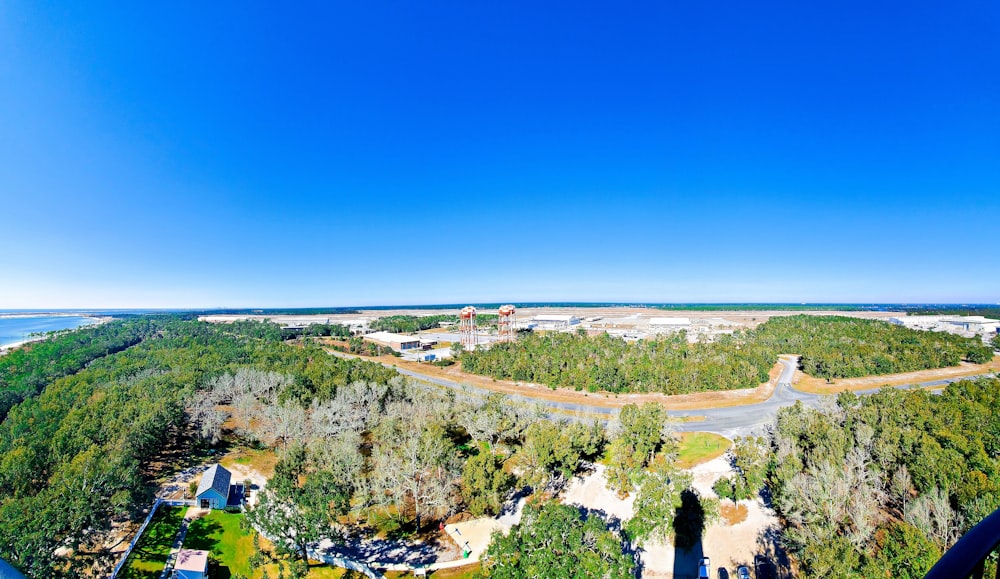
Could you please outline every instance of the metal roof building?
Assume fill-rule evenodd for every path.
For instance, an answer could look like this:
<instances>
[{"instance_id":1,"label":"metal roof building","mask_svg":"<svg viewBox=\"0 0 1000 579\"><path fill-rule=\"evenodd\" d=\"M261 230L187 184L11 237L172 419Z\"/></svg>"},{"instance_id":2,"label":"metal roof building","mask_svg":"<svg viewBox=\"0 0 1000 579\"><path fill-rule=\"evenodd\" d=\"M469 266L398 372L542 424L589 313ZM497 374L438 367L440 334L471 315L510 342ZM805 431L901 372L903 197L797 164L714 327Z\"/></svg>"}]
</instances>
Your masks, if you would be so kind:
<instances>
[{"instance_id":1,"label":"metal roof building","mask_svg":"<svg viewBox=\"0 0 1000 579\"><path fill-rule=\"evenodd\" d=\"M231 473L219 464L214 464L203 473L201 480L196 493L196 499L200 508L217 509L226 507L228 501L230 489Z\"/></svg>"},{"instance_id":2,"label":"metal roof building","mask_svg":"<svg viewBox=\"0 0 1000 579\"><path fill-rule=\"evenodd\" d=\"M2 559L0 559L0 579L25 579L24 575L19 572L12 566Z\"/></svg>"},{"instance_id":3,"label":"metal roof building","mask_svg":"<svg viewBox=\"0 0 1000 579\"><path fill-rule=\"evenodd\" d=\"M421 347L421 338L414 336L409 336L381 331L369 334L363 337L365 340L374 342L381 345L386 346L398 351L413 349Z\"/></svg>"}]
</instances>

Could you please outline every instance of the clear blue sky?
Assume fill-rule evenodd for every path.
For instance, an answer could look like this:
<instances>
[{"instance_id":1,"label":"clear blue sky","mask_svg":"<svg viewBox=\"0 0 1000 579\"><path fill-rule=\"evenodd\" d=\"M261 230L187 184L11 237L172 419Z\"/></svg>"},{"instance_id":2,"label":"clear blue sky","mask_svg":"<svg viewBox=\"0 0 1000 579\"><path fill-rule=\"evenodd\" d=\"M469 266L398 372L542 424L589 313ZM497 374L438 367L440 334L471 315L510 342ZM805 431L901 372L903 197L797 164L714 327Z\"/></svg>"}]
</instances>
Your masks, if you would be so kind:
<instances>
[{"instance_id":1,"label":"clear blue sky","mask_svg":"<svg viewBox=\"0 0 1000 579\"><path fill-rule=\"evenodd\" d=\"M180 307L356 305L546 300L657 301L875 301L1000 302L1000 2L977 2L449 2L321 2L278 7L273 3L58 3L6 0L0 11L0 307Z\"/></svg>"}]
</instances>

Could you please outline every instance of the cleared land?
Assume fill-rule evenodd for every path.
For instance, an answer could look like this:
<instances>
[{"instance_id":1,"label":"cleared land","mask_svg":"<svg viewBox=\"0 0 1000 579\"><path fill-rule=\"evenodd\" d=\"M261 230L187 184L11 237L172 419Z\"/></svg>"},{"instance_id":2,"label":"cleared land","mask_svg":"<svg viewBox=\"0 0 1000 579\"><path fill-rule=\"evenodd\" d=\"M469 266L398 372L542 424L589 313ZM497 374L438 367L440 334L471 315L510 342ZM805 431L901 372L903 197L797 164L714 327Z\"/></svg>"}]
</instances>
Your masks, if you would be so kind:
<instances>
[{"instance_id":1,"label":"cleared land","mask_svg":"<svg viewBox=\"0 0 1000 579\"><path fill-rule=\"evenodd\" d=\"M569 307L542 307L518 308L517 315L518 320L528 320L537 315L573 315L582 319L594 317L606 318L618 327L647 326L650 318L659 317L680 316L695 320L719 318L753 328L773 317L789 316L801 314L812 315L834 315L873 319L884 319L905 314L901 312L891 312L816 310L667 310L639 307ZM249 314L224 314L200 316L199 320L210 322L230 322L240 320L270 320L279 324L320 323L340 323L358 320L368 320L397 315L423 316L434 315L457 315L460 309L419 309L407 308L395 310L361 310L353 314L277 315ZM486 314L495 314L497 310L480 310Z\"/></svg>"},{"instance_id":2,"label":"cleared land","mask_svg":"<svg viewBox=\"0 0 1000 579\"><path fill-rule=\"evenodd\" d=\"M717 434L705 432L685 432L680 434L680 449L677 462L677 466L684 469L688 469L721 456L730 448L731 442L726 438Z\"/></svg>"},{"instance_id":3,"label":"cleared land","mask_svg":"<svg viewBox=\"0 0 1000 579\"><path fill-rule=\"evenodd\" d=\"M993 360L985 364L972 364L964 361L959 366L887 375L871 376L856 378L835 379L832 383L828 383L825 379L814 377L797 370L793 379L793 383L796 389L809 393L820 394L834 394L846 391L868 390L885 386L899 386L924 383L938 380L959 378L980 375L1000 371L1000 356L995 356Z\"/></svg>"}]
</instances>

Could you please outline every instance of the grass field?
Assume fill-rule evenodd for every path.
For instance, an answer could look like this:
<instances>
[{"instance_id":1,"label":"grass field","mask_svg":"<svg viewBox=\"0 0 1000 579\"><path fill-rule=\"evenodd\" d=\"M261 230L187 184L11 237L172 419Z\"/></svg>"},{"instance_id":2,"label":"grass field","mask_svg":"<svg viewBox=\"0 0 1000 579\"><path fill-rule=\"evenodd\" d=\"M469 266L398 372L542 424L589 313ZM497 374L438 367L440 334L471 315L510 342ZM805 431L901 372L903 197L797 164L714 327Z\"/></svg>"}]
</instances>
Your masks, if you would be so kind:
<instances>
[{"instance_id":1,"label":"grass field","mask_svg":"<svg viewBox=\"0 0 1000 579\"><path fill-rule=\"evenodd\" d=\"M729 440L717 434L704 432L686 432L680 434L681 439L680 448L677 464L680 468L689 468L708 461L720 456L728 450L731 444Z\"/></svg>"},{"instance_id":2,"label":"grass field","mask_svg":"<svg viewBox=\"0 0 1000 579\"><path fill-rule=\"evenodd\" d=\"M269 577L277 577L279 573L279 563L272 563L257 569L251 569L249 559L255 552L253 541L254 532L241 529L242 514L213 510L207 515L191 522L184 544L184 548L206 550L211 553L211 571L216 579L227 579L238 574L253 579L261 579L265 570ZM343 579L360 576L344 569L332 567L318 562L311 562L307 579ZM261 550L271 553L273 549L266 539L260 538Z\"/></svg>"},{"instance_id":3,"label":"grass field","mask_svg":"<svg viewBox=\"0 0 1000 579\"><path fill-rule=\"evenodd\" d=\"M452 569L446 569L430 572L427 576L436 579L472 579L480 569L480 565L477 563ZM414 577L411 572L398 572L390 571L385 573L386 579L406 579Z\"/></svg>"},{"instance_id":4,"label":"grass field","mask_svg":"<svg viewBox=\"0 0 1000 579\"><path fill-rule=\"evenodd\" d=\"M186 510L186 507L170 507L162 506L157 511L149 525L130 556L119 577L126 579L156 579L162 571Z\"/></svg>"}]
</instances>

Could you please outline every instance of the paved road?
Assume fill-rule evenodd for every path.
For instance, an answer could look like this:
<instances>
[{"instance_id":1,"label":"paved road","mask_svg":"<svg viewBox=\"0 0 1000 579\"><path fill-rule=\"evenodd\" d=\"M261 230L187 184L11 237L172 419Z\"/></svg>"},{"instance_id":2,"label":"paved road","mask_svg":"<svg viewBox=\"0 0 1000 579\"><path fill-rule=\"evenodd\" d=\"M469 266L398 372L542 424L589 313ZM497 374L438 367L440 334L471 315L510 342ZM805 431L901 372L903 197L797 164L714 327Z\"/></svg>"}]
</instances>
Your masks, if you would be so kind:
<instances>
[{"instance_id":1,"label":"paved road","mask_svg":"<svg viewBox=\"0 0 1000 579\"><path fill-rule=\"evenodd\" d=\"M784 366L773 395L764 402L723 408L710 408L668 412L670 416L681 417L691 416L705 419L688 422L679 422L676 429L681 432L688 431L714 432L730 438L762 433L774 420L779 409L799 401L806 405L816 407L823 399L834 395L811 394L792 388L792 378L798 365L798 358L782 358L778 361ZM617 416L619 409L566 402L553 401L512 394L505 395L518 402L543 405L549 409L551 418L594 419L610 420ZM467 396L484 396L494 391L424 374L383 362L386 367L393 368L402 374L421 382L445 389L450 389ZM912 385L898 386L893 388L904 389L944 386L952 382L977 378L975 376L931 381ZM859 395L877 392L881 387L854 392ZM357 356L331 351L333 355L346 358L356 358Z\"/></svg>"}]
</instances>

